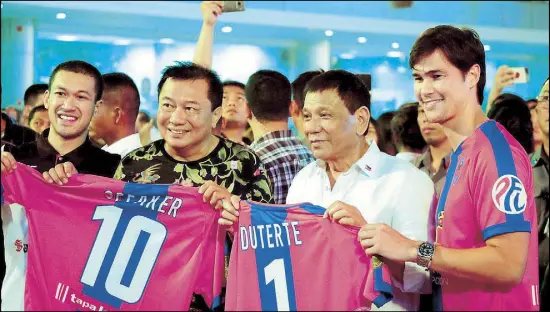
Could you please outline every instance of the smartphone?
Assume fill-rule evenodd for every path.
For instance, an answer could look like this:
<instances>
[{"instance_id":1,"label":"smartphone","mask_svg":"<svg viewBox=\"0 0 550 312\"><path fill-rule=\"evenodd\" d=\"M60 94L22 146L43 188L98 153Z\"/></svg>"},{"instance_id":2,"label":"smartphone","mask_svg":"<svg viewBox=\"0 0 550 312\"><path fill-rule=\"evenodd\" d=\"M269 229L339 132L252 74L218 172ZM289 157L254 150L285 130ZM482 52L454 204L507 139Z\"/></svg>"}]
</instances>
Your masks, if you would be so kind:
<instances>
[{"instance_id":1,"label":"smartphone","mask_svg":"<svg viewBox=\"0 0 550 312\"><path fill-rule=\"evenodd\" d=\"M510 67L509 69L513 71L515 76L513 82L517 84L520 83L528 83L529 77L529 73L528 68L524 67Z\"/></svg>"},{"instance_id":2,"label":"smartphone","mask_svg":"<svg viewBox=\"0 0 550 312\"><path fill-rule=\"evenodd\" d=\"M223 1L223 6L222 11L225 12L240 12L245 11L245 1Z\"/></svg>"}]
</instances>

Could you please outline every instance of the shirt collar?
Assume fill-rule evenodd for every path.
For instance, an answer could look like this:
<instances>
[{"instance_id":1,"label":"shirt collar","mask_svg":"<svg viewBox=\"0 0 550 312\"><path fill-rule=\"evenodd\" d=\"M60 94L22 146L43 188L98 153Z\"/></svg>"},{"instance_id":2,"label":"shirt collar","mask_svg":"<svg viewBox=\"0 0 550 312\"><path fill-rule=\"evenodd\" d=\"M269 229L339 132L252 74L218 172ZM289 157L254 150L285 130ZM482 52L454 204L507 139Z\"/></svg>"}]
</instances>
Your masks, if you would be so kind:
<instances>
[{"instance_id":1,"label":"shirt collar","mask_svg":"<svg viewBox=\"0 0 550 312\"><path fill-rule=\"evenodd\" d=\"M418 168L422 168L425 167L430 168L432 163L432 159L431 154L429 148L420 156L419 160L420 162ZM441 164L443 167L443 169L447 170L449 165L450 165L450 161L451 153L448 153L443 159Z\"/></svg>"},{"instance_id":2,"label":"shirt collar","mask_svg":"<svg viewBox=\"0 0 550 312\"><path fill-rule=\"evenodd\" d=\"M381 152L374 140L370 145L367 151L360 159L356 161L348 171L357 168L363 172L369 177L377 177L381 166L380 161ZM326 170L326 162L317 158L316 163L319 169Z\"/></svg>"},{"instance_id":3,"label":"shirt collar","mask_svg":"<svg viewBox=\"0 0 550 312\"><path fill-rule=\"evenodd\" d=\"M549 157L546 153L542 145L539 150L534 153L534 162L533 167L535 167L543 165L548 166L549 162Z\"/></svg>"},{"instance_id":4,"label":"shirt collar","mask_svg":"<svg viewBox=\"0 0 550 312\"><path fill-rule=\"evenodd\" d=\"M279 131L274 131L266 133L262 136L253 142L252 145L257 145L262 143L262 142L274 139L278 139L285 138L293 137L291 130L277 130Z\"/></svg>"},{"instance_id":5,"label":"shirt collar","mask_svg":"<svg viewBox=\"0 0 550 312\"><path fill-rule=\"evenodd\" d=\"M90 153L93 146L91 142L88 137L86 139L83 144L78 147L65 155L60 155L56 149L50 144L48 140L48 135L50 130L48 127L38 138L37 143L37 147L39 155L41 159L45 159L49 157L56 157L63 156L65 161L70 161L77 168Z\"/></svg>"}]
</instances>

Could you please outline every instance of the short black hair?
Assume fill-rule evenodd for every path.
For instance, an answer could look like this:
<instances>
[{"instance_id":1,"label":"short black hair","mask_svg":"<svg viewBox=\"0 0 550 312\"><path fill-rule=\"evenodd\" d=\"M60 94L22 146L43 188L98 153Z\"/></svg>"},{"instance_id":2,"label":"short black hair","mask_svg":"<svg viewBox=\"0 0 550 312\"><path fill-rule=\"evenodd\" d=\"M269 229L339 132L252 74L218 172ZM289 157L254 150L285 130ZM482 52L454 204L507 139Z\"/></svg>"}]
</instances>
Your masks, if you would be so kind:
<instances>
[{"instance_id":1,"label":"short black hair","mask_svg":"<svg viewBox=\"0 0 550 312\"><path fill-rule=\"evenodd\" d=\"M312 78L306 85L305 92L306 96L308 92L322 92L328 90L335 90L344 103L351 115L354 114L356 110L363 106L364 106L370 110L370 106L371 102L369 90L362 80L352 73L344 70L330 70Z\"/></svg>"},{"instance_id":2,"label":"short black hair","mask_svg":"<svg viewBox=\"0 0 550 312\"><path fill-rule=\"evenodd\" d=\"M275 121L286 120L290 116L289 112L291 97L291 88L290 81L282 74L276 71L270 70L259 70L250 76L246 85L245 94L249 107L254 117L260 121Z\"/></svg>"},{"instance_id":3,"label":"short black hair","mask_svg":"<svg viewBox=\"0 0 550 312\"><path fill-rule=\"evenodd\" d=\"M459 28L449 25L439 25L423 32L415 42L411 50L409 58L409 65L411 69L423 58L439 49L452 65L460 70L465 76L472 66L478 64L480 68L480 76L477 85L477 97L480 105L482 105L484 97L484 89L486 82L486 73L485 52L484 47L476 31L469 28Z\"/></svg>"},{"instance_id":4,"label":"short black hair","mask_svg":"<svg viewBox=\"0 0 550 312\"><path fill-rule=\"evenodd\" d=\"M36 113L36 112L43 111L48 111L46 107L43 105L39 105L35 107L30 111L28 119L28 125L30 125L33 118Z\"/></svg>"},{"instance_id":5,"label":"short black hair","mask_svg":"<svg viewBox=\"0 0 550 312\"><path fill-rule=\"evenodd\" d=\"M394 144L399 147L400 146L408 147L417 150L423 149L426 145L426 143L422 136L417 120L419 103L417 102L410 103L407 103L401 106L396 112L391 121L391 128Z\"/></svg>"},{"instance_id":6,"label":"short black hair","mask_svg":"<svg viewBox=\"0 0 550 312\"><path fill-rule=\"evenodd\" d=\"M389 111L380 115L376 121L376 125L375 127L378 139L378 146L380 150L385 153L390 155L395 156L397 152L397 148L393 142L392 136L391 125L391 121L396 113L395 111Z\"/></svg>"},{"instance_id":7,"label":"short black hair","mask_svg":"<svg viewBox=\"0 0 550 312\"><path fill-rule=\"evenodd\" d=\"M48 89L48 85L43 83L39 83L41 84L34 84L28 87L26 90L24 94L24 106L32 104L30 103L31 99L38 97L36 96L42 96Z\"/></svg>"},{"instance_id":8,"label":"short black hair","mask_svg":"<svg viewBox=\"0 0 550 312\"><path fill-rule=\"evenodd\" d=\"M130 119L136 119L139 112L140 101L140 97L138 89L135 83L131 77L124 73L116 72L105 74L104 73L103 78L106 92L116 90L121 88L125 88L129 89L133 93L130 99L129 98L130 102L127 108L129 108Z\"/></svg>"},{"instance_id":9,"label":"short black hair","mask_svg":"<svg viewBox=\"0 0 550 312\"><path fill-rule=\"evenodd\" d=\"M229 86L233 86L241 88L244 92L245 88L245 84L238 81L232 80L228 80L223 82L223 87Z\"/></svg>"},{"instance_id":10,"label":"short black hair","mask_svg":"<svg viewBox=\"0 0 550 312\"><path fill-rule=\"evenodd\" d=\"M528 154L532 153L534 150L533 125L529 108L524 100L520 97L516 95L508 93L503 93L495 99L492 106L487 115L489 118L494 120L501 124L522 146Z\"/></svg>"},{"instance_id":11,"label":"short black hair","mask_svg":"<svg viewBox=\"0 0 550 312\"><path fill-rule=\"evenodd\" d=\"M313 78L325 72L322 68L317 70L307 71L301 74L293 81L291 85L292 91L292 98L297 104L301 111L303 109L305 100L306 93L304 91L307 83Z\"/></svg>"},{"instance_id":12,"label":"short black hair","mask_svg":"<svg viewBox=\"0 0 550 312\"><path fill-rule=\"evenodd\" d=\"M72 60L60 64L54 69L50 77L48 89L51 93L51 88L56 75L60 71L66 71L74 73L83 74L89 76L93 78L95 82L96 92L95 102L99 101L103 95L104 83L101 74L97 68L90 64L86 62L78 60Z\"/></svg>"},{"instance_id":13,"label":"short black hair","mask_svg":"<svg viewBox=\"0 0 550 312\"><path fill-rule=\"evenodd\" d=\"M158 94L157 96L160 97L162 88L167 79L171 78L177 80L196 80L205 79L209 87L208 96L212 106L212 111L221 106L223 99L223 86L218 74L214 71L203 66L190 62L183 62L177 61L176 65L168 66L163 70L162 76L159 82L157 90Z\"/></svg>"}]
</instances>

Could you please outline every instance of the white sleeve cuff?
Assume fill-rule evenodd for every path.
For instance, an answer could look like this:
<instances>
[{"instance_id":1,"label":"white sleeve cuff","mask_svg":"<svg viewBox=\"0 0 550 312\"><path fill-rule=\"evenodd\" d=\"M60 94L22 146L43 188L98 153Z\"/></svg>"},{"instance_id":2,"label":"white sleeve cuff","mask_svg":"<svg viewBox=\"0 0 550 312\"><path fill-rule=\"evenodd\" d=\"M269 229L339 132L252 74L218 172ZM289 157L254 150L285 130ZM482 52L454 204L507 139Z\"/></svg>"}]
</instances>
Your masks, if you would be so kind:
<instances>
[{"instance_id":1,"label":"white sleeve cuff","mask_svg":"<svg viewBox=\"0 0 550 312\"><path fill-rule=\"evenodd\" d=\"M403 282L397 280L392 276L391 278L393 286L397 287L403 292L422 293L426 293L430 283L429 273L425 268L420 266L415 263L411 262L406 262L405 264L403 276Z\"/></svg>"}]
</instances>

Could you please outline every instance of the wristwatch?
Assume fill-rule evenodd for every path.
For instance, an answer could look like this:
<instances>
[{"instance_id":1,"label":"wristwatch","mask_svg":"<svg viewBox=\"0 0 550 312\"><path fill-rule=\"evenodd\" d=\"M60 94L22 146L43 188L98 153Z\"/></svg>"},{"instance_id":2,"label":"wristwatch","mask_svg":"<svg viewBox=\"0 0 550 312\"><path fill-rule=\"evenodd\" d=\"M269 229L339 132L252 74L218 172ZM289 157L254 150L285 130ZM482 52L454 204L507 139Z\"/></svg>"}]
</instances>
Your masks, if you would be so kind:
<instances>
[{"instance_id":1,"label":"wristwatch","mask_svg":"<svg viewBox=\"0 0 550 312\"><path fill-rule=\"evenodd\" d=\"M426 268L427 270L430 267L434 253L435 249L434 245L428 242L424 242L419 245L417 255L417 259L416 263L421 266Z\"/></svg>"}]
</instances>

